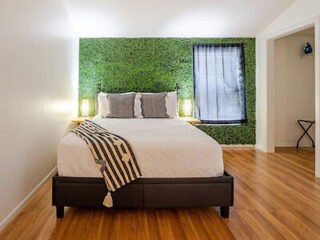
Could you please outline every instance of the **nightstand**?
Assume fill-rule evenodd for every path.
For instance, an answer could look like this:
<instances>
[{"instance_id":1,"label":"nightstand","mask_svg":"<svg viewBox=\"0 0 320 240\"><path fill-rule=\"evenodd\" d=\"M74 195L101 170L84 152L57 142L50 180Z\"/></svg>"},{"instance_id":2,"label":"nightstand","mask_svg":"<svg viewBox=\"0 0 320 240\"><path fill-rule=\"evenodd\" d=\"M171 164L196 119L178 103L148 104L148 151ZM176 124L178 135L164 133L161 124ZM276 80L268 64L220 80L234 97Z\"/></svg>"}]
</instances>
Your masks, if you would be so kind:
<instances>
[{"instance_id":1,"label":"nightstand","mask_svg":"<svg viewBox=\"0 0 320 240\"><path fill-rule=\"evenodd\" d=\"M90 120L93 118L91 117L78 117L73 119L72 118L72 122L77 126L81 123L86 120Z\"/></svg>"},{"instance_id":2,"label":"nightstand","mask_svg":"<svg viewBox=\"0 0 320 240\"><path fill-rule=\"evenodd\" d=\"M193 125L194 127L196 124L200 124L201 122L201 121L193 117L181 117L181 119Z\"/></svg>"}]
</instances>

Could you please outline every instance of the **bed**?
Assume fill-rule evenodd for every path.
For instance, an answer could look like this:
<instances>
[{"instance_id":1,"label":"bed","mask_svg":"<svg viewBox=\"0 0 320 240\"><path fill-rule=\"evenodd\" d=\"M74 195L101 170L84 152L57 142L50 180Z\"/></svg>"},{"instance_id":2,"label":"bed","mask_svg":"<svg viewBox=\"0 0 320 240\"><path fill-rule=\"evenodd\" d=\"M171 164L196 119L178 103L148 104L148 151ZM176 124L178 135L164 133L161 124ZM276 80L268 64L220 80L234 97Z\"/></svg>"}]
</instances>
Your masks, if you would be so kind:
<instances>
[{"instance_id":1,"label":"bed","mask_svg":"<svg viewBox=\"0 0 320 240\"><path fill-rule=\"evenodd\" d=\"M118 190L113 193L113 208L178 208L209 207L218 206L222 217L227 218L229 214L229 209L233 204L233 177L224 170L221 146L213 139L198 129L179 118L169 119L121 119L103 118L96 116L92 121L114 133L123 137L131 144L142 173L142 177ZM73 133L69 133L61 141L58 148L58 174L53 177L53 187L52 202L56 209L57 218L63 218L65 206L76 207L103 207L102 202L107 192L104 181L85 142Z\"/></svg>"}]
</instances>

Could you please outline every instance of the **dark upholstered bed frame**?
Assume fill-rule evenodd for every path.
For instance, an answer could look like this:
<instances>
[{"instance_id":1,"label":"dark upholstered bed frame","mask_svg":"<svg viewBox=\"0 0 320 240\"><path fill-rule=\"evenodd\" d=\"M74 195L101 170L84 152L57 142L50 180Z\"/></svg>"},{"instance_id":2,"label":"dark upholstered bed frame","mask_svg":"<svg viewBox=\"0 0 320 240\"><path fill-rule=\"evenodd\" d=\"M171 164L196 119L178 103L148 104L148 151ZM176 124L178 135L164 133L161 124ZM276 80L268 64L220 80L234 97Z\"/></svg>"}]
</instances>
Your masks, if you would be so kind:
<instances>
[{"instance_id":1,"label":"dark upholstered bed frame","mask_svg":"<svg viewBox=\"0 0 320 240\"><path fill-rule=\"evenodd\" d=\"M233 206L234 187L233 182L233 177L226 172L221 177L203 178L141 178L123 187L112 193L113 201L113 208L185 208L212 207L216 206L220 207L220 213L223 218L228 218L230 206ZM74 177L61 177L57 175L53 177L52 186L52 203L56 208L56 212L57 218L64 218L64 206L75 207L103 207L102 203L107 193L107 189L104 180L100 178Z\"/></svg>"}]
</instances>

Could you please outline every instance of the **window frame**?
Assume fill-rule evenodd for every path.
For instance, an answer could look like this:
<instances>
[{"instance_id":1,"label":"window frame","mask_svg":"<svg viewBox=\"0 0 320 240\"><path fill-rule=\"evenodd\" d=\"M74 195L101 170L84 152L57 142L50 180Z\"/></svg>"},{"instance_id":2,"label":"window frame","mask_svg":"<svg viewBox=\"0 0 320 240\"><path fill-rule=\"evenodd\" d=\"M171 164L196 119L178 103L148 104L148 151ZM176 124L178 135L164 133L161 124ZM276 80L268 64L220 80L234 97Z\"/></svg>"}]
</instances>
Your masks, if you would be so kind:
<instances>
[{"instance_id":1,"label":"window frame","mask_svg":"<svg viewBox=\"0 0 320 240\"><path fill-rule=\"evenodd\" d=\"M243 43L196 43L192 45L192 53L193 75L193 101L195 105L196 92L195 89L196 88L195 77L195 51L194 51L196 46L220 47L240 47L241 49L240 62L243 74L244 84L244 103L245 119L241 120L218 120L220 121L212 120L201 120L201 124L210 125L229 125L246 124L248 123L247 108L247 99L246 94L247 96L246 87L246 73L245 52L245 44ZM194 110L195 106L193 109Z\"/></svg>"}]
</instances>

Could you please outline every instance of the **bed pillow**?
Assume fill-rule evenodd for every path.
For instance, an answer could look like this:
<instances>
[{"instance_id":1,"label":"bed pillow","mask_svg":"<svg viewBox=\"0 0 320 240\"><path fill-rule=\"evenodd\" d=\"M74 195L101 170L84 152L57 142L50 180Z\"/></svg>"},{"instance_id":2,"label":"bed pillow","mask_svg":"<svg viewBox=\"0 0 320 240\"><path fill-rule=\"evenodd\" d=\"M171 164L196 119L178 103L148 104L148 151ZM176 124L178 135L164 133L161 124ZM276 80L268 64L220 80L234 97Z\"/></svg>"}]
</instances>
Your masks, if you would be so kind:
<instances>
[{"instance_id":1,"label":"bed pillow","mask_svg":"<svg viewBox=\"0 0 320 240\"><path fill-rule=\"evenodd\" d=\"M136 93L135 101L134 106L134 116L137 118L141 118L139 119L143 118L141 106L141 93Z\"/></svg>"},{"instance_id":2,"label":"bed pillow","mask_svg":"<svg viewBox=\"0 0 320 240\"><path fill-rule=\"evenodd\" d=\"M177 92L175 91L171 92L169 92L167 93L166 102L167 116L168 114L169 118L175 118L179 117L178 111L178 107L177 100L178 99Z\"/></svg>"},{"instance_id":3,"label":"bed pillow","mask_svg":"<svg viewBox=\"0 0 320 240\"><path fill-rule=\"evenodd\" d=\"M100 92L98 95L97 99L98 101L98 111L97 115L100 117L105 118L110 111L109 110L109 101L107 97L108 95L108 93ZM141 101L140 103L141 94L137 93L135 99L134 112L134 116L137 118L143 118L141 111ZM123 93L126 94L130 94L134 92L130 92L128 93Z\"/></svg>"},{"instance_id":4,"label":"bed pillow","mask_svg":"<svg viewBox=\"0 0 320 240\"><path fill-rule=\"evenodd\" d=\"M100 92L97 97L98 103L98 111L97 115L100 117L106 117L106 116L109 112L109 102L107 98L108 93Z\"/></svg>"},{"instance_id":5,"label":"bed pillow","mask_svg":"<svg viewBox=\"0 0 320 240\"><path fill-rule=\"evenodd\" d=\"M144 118L168 118L166 106L166 99L167 93L141 93L141 104L142 114Z\"/></svg>"},{"instance_id":6,"label":"bed pillow","mask_svg":"<svg viewBox=\"0 0 320 240\"><path fill-rule=\"evenodd\" d=\"M108 94L107 99L108 97L109 105L109 113L105 116L108 118L133 118L134 116L134 109L135 99L136 93L127 93L125 94Z\"/></svg>"}]
</instances>

